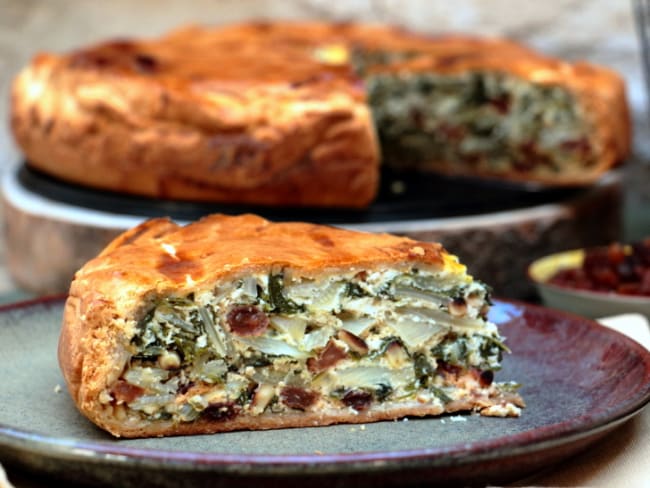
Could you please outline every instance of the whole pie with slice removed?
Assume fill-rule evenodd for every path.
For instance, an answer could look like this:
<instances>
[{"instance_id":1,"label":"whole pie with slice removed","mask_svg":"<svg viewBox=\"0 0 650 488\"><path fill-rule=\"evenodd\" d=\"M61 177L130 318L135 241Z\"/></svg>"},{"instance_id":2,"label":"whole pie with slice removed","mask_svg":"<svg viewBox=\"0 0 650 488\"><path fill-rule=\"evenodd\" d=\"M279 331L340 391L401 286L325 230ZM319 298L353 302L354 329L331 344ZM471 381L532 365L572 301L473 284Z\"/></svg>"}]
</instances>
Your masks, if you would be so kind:
<instances>
[{"instance_id":1,"label":"whole pie with slice removed","mask_svg":"<svg viewBox=\"0 0 650 488\"><path fill-rule=\"evenodd\" d=\"M275 21L212 27L185 27L158 39L129 39L109 41L64 54L40 53L14 80L12 95L12 131L30 166L62 180L94 188L158 198L264 205L365 207L376 199L381 163L405 171L421 171L549 185L589 185L626 158L630 145L630 120L623 79L610 69L585 62L573 63L549 57L507 39L461 35L429 37L389 26Z\"/></svg>"}]
</instances>

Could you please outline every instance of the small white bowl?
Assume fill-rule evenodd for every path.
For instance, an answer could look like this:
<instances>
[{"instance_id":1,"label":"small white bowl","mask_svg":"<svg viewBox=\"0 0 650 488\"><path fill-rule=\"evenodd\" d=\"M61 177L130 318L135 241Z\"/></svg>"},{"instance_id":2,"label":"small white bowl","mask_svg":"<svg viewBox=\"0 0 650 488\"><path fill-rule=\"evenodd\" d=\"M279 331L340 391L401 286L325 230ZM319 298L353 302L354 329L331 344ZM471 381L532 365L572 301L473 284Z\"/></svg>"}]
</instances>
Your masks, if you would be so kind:
<instances>
[{"instance_id":1,"label":"small white bowl","mask_svg":"<svg viewBox=\"0 0 650 488\"><path fill-rule=\"evenodd\" d=\"M549 283L548 281L559 269L577 268L582 265L585 253L584 249L577 249L549 255L532 262L528 268L529 279L534 283L543 302L548 307L567 311L590 318L598 318L627 313L640 313L650 318L650 297L623 295L611 292L605 292L574 289Z\"/></svg>"}]
</instances>

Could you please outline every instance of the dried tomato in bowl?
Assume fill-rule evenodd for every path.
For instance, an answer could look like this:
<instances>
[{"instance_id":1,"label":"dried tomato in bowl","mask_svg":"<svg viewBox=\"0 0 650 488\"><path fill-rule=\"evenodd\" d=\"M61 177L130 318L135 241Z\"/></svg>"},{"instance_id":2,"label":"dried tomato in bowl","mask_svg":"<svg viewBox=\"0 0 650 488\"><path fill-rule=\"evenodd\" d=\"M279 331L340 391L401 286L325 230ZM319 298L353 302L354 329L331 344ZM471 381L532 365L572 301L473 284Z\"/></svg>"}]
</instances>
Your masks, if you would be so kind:
<instances>
[{"instance_id":1,"label":"dried tomato in bowl","mask_svg":"<svg viewBox=\"0 0 650 488\"><path fill-rule=\"evenodd\" d=\"M548 282L560 286L585 290L611 292L627 295L650 296L650 236L642 241L629 244L613 243L608 246L587 249L581 266L577 268L562 269L552 276Z\"/></svg>"}]
</instances>

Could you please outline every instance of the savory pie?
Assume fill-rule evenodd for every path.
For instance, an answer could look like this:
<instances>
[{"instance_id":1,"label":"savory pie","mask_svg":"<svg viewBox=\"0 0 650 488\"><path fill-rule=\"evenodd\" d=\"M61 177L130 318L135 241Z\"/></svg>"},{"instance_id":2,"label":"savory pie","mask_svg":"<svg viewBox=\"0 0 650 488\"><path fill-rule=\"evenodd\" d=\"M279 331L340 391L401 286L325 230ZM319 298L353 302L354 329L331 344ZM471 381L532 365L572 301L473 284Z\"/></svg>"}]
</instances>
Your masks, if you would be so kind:
<instances>
[{"instance_id":1,"label":"savory pie","mask_svg":"<svg viewBox=\"0 0 650 488\"><path fill-rule=\"evenodd\" d=\"M547 57L506 39L459 36L428 37L385 26L297 22L260 22L214 28L187 27L155 40L114 40L63 55L40 54L19 74L12 88L12 131L30 166L70 182L92 187L160 198L251 204L362 207L372 202L377 192L380 161L399 169L410 169L556 185L588 185L627 156L630 143L630 123L623 79L611 70L585 62L571 63Z\"/></svg>"},{"instance_id":2,"label":"savory pie","mask_svg":"<svg viewBox=\"0 0 650 488\"><path fill-rule=\"evenodd\" d=\"M391 235L365 233L303 223L274 223L250 214L238 216L212 215L182 228L166 219L153 219L121 235L77 272L66 302L58 357L69 391L80 411L97 425L116 436L132 437L177 435L364 422L463 411L492 416L518 416L524 404L514 384L493 381L507 347L496 326L487 319L489 288L466 273L465 267L437 243L425 243Z\"/></svg>"}]
</instances>

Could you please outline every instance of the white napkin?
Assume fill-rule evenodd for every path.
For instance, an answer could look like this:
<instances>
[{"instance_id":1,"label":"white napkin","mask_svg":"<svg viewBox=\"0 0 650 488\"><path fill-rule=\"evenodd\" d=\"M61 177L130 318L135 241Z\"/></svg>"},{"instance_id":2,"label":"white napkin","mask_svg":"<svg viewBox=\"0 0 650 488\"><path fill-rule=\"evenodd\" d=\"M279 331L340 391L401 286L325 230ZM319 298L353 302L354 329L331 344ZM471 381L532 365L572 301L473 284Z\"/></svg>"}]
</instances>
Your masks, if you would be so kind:
<instances>
[{"instance_id":1,"label":"white napkin","mask_svg":"<svg viewBox=\"0 0 650 488\"><path fill-rule=\"evenodd\" d=\"M598 319L599 322L608 327L618 331L624 334L638 342L649 350L650 350L650 328L647 320L643 315L632 313L626 314Z\"/></svg>"},{"instance_id":2,"label":"white napkin","mask_svg":"<svg viewBox=\"0 0 650 488\"><path fill-rule=\"evenodd\" d=\"M6 477L6 475L3 469L1 463L0 466L0 488L13 488L13 485L10 484Z\"/></svg>"}]
</instances>

